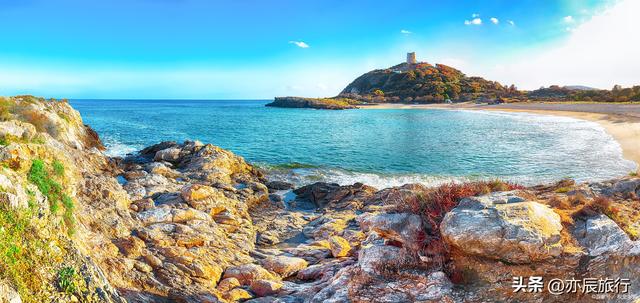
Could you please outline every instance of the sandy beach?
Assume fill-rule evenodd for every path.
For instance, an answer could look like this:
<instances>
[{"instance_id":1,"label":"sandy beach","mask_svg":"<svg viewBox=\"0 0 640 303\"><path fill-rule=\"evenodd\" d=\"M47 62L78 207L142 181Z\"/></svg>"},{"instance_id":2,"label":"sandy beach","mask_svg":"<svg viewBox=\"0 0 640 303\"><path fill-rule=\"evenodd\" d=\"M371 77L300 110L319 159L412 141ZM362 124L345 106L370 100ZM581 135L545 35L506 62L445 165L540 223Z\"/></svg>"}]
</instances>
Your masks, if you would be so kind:
<instances>
[{"instance_id":1,"label":"sandy beach","mask_svg":"<svg viewBox=\"0 0 640 303\"><path fill-rule=\"evenodd\" d=\"M599 123L612 137L618 141L622 148L624 157L638 164L638 171L640 171L640 104L617 104L595 103L535 103L521 103L492 105L469 103L445 104L381 104L361 106L360 109L453 109L484 110L510 112L522 112L569 117L591 121Z\"/></svg>"}]
</instances>

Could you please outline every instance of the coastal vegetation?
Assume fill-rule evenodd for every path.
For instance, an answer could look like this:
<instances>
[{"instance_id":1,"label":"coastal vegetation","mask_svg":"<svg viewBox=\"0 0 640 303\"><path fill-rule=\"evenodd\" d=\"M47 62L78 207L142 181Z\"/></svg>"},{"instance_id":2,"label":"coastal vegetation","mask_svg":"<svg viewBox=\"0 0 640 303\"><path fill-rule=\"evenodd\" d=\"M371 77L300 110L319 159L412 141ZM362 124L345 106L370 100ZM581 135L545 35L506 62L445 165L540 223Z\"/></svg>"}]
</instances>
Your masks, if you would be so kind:
<instances>
[{"instance_id":1,"label":"coastal vegetation","mask_svg":"<svg viewBox=\"0 0 640 303\"><path fill-rule=\"evenodd\" d=\"M350 98L365 102L418 103L441 103L447 100L456 101L468 101L486 98L505 97L517 97L521 93L513 86L504 86L497 82L486 80L480 77L468 77L459 70L443 64L432 65L427 63L410 64L403 63L389 68L371 71L357 78L342 91L338 96Z\"/></svg>"},{"instance_id":2,"label":"coastal vegetation","mask_svg":"<svg viewBox=\"0 0 640 303\"><path fill-rule=\"evenodd\" d=\"M578 88L563 86L553 85L547 88L542 88L532 91L526 93L527 100L534 101L586 101L609 102L640 102L640 85L624 88L619 85L615 85L611 90L596 89L588 88Z\"/></svg>"},{"instance_id":3,"label":"coastal vegetation","mask_svg":"<svg viewBox=\"0 0 640 303\"><path fill-rule=\"evenodd\" d=\"M306 108L325 109L339 110L344 109L351 109L356 108L356 105L362 103L355 100L347 98L336 97L332 98L314 98L292 97L276 97L273 102L265 106L272 107Z\"/></svg>"},{"instance_id":4,"label":"coastal vegetation","mask_svg":"<svg viewBox=\"0 0 640 303\"><path fill-rule=\"evenodd\" d=\"M278 98L267 106L290 107L304 107L328 109L349 109L358 104L377 103L416 103L420 104L454 102L484 102L488 103L546 101L567 102L583 101L590 102L640 102L640 85L624 88L619 85L614 86L611 90L597 89L581 86L562 86L554 85L531 91L520 90L514 85L504 85L496 81L487 80L481 77L468 76L458 69L442 64L431 65L425 62L414 64L403 63L389 68L373 70L362 75L349 84L338 96L331 98L321 98L317 99L296 97L290 97Z\"/></svg>"}]
</instances>

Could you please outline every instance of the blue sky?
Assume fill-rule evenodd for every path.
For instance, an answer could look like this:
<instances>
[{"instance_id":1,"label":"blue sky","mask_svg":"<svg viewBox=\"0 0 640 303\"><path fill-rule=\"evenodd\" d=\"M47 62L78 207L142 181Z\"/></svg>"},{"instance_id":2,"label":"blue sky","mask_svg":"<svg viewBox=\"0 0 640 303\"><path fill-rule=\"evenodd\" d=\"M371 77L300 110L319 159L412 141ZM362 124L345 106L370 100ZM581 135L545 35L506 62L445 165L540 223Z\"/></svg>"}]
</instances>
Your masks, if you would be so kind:
<instances>
[{"instance_id":1,"label":"blue sky","mask_svg":"<svg viewBox=\"0 0 640 303\"><path fill-rule=\"evenodd\" d=\"M420 60L446 63L472 74L527 88L553 84L520 76L513 70L529 58L569 44L581 27L587 27L595 18L631 1L420 1L266 1L135 0L87 1L0 0L0 96L27 93L51 97L92 98L270 98L277 95L331 96L336 94L355 77L374 68L383 68L403 61L406 51L416 51ZM613 79L578 80L585 83L559 83L608 86ZM631 74L619 79L623 84Z\"/></svg>"}]
</instances>

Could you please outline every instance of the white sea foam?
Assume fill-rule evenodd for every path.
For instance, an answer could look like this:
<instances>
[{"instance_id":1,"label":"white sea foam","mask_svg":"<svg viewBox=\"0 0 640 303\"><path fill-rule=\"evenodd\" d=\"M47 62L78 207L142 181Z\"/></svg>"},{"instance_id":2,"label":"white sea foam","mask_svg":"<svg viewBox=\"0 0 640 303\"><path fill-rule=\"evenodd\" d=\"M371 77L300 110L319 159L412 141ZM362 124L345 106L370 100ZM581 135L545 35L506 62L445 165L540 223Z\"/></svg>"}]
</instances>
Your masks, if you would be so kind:
<instances>
[{"instance_id":1,"label":"white sea foam","mask_svg":"<svg viewBox=\"0 0 640 303\"><path fill-rule=\"evenodd\" d=\"M104 137L103 139L106 149L105 153L107 156L114 157L118 156L121 157L131 153L133 153L141 149L143 147L140 145L130 145L124 144L120 142L116 139L112 137Z\"/></svg>"}]
</instances>

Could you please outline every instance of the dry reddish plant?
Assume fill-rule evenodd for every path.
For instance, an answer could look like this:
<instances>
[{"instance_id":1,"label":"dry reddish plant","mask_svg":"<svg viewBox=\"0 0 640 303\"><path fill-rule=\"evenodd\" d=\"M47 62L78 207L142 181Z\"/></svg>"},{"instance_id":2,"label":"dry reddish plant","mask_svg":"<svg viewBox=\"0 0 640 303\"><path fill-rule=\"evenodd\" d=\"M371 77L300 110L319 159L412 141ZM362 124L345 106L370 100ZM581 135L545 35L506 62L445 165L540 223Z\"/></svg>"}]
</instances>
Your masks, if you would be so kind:
<instances>
[{"instance_id":1,"label":"dry reddish plant","mask_svg":"<svg viewBox=\"0 0 640 303\"><path fill-rule=\"evenodd\" d=\"M439 227L445 215L459 204L463 198L485 194L497 191L507 191L519 189L524 189L524 187L519 185L496 180L494 181L487 181L464 183L449 183L441 185L423 194L414 195L405 199L398 205L399 211L414 213L419 215L425 225L431 228L422 233L415 239L421 250L417 253L430 260L432 267L445 270L451 277L458 281L459 275L454 271L449 271L450 266L446 266L450 259L448 248L441 238Z\"/></svg>"}]
</instances>

